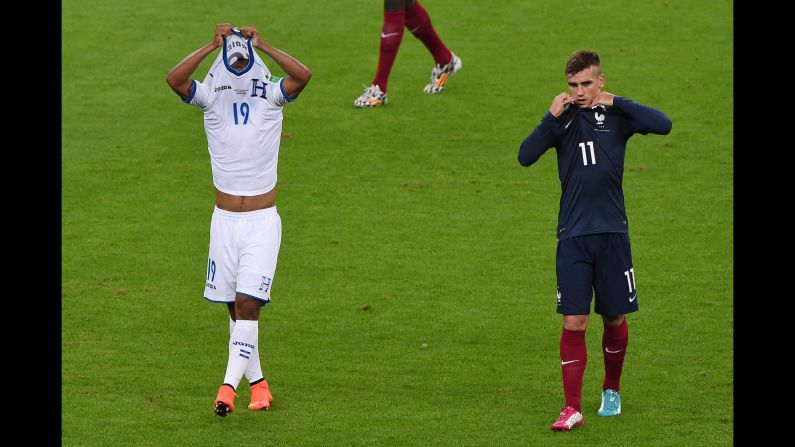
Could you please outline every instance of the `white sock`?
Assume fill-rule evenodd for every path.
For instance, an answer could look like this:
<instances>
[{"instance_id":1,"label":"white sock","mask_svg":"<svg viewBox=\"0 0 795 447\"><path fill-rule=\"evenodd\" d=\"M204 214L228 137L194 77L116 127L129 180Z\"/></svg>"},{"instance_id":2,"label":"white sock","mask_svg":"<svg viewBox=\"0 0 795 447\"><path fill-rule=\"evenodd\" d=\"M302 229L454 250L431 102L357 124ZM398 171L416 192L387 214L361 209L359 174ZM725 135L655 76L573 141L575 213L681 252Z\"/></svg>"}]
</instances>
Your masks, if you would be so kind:
<instances>
[{"instance_id":1,"label":"white sock","mask_svg":"<svg viewBox=\"0 0 795 447\"><path fill-rule=\"evenodd\" d=\"M261 365L258 350L258 343L256 343L257 348L252 351L249 361L248 365L245 372L245 376L249 383L251 383L264 378L264 376L261 369ZM235 327L235 321L230 318L230 338Z\"/></svg>"},{"instance_id":2,"label":"white sock","mask_svg":"<svg viewBox=\"0 0 795 447\"><path fill-rule=\"evenodd\" d=\"M229 357L224 382L232 386L236 389L247 367L253 353L257 351L258 329L258 321L254 320L238 320L235 324L234 328L230 337L229 346Z\"/></svg>"}]
</instances>

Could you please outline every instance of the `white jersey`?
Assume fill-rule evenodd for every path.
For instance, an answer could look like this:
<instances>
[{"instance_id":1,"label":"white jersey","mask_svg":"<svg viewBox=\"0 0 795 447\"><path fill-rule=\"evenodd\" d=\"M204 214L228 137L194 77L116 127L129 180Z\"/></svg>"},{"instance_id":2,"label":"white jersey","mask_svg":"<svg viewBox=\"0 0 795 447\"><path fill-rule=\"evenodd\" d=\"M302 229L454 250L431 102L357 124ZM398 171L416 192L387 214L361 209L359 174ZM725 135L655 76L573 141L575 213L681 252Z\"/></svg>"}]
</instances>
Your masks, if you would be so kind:
<instances>
[{"instance_id":1,"label":"white jersey","mask_svg":"<svg viewBox=\"0 0 795 447\"><path fill-rule=\"evenodd\" d=\"M275 187L277 178L277 165L282 126L282 105L293 100L288 96L283 87L283 79L272 76L262 60L254 51L249 40L234 35L225 39L224 46L208 72L203 82L193 81L190 95L185 102L203 109L204 115L204 125L207 137L214 185L218 190L232 195L249 196L266 193ZM235 45L248 47L243 49L248 52L248 66L238 74L229 64L229 57Z\"/></svg>"}]
</instances>

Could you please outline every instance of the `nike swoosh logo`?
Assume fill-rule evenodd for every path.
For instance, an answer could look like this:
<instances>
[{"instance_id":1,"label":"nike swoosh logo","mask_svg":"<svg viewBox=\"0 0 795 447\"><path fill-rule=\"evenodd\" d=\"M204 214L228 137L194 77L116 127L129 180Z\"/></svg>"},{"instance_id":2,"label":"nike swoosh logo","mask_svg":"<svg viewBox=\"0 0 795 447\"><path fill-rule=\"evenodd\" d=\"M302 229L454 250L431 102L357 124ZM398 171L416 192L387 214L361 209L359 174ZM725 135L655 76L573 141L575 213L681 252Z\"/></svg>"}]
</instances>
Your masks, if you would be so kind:
<instances>
[{"instance_id":1,"label":"nike swoosh logo","mask_svg":"<svg viewBox=\"0 0 795 447\"><path fill-rule=\"evenodd\" d=\"M573 119L569 121L564 127L564 129L567 129L569 126L573 121Z\"/></svg>"},{"instance_id":2,"label":"nike swoosh logo","mask_svg":"<svg viewBox=\"0 0 795 447\"><path fill-rule=\"evenodd\" d=\"M398 32L390 33L386 34L382 32L381 34L381 38L387 38L387 37L399 35L399 33Z\"/></svg>"},{"instance_id":3,"label":"nike swoosh logo","mask_svg":"<svg viewBox=\"0 0 795 447\"><path fill-rule=\"evenodd\" d=\"M630 297L629 300L630 303L634 301L637 297L637 295Z\"/></svg>"},{"instance_id":4,"label":"nike swoosh logo","mask_svg":"<svg viewBox=\"0 0 795 447\"><path fill-rule=\"evenodd\" d=\"M607 348L605 348L605 351L608 353L618 353L623 351L623 349L615 351L612 351Z\"/></svg>"},{"instance_id":5,"label":"nike swoosh logo","mask_svg":"<svg viewBox=\"0 0 795 447\"><path fill-rule=\"evenodd\" d=\"M571 363L579 361L580 360L572 360L570 361L561 361L561 365L565 365Z\"/></svg>"}]
</instances>

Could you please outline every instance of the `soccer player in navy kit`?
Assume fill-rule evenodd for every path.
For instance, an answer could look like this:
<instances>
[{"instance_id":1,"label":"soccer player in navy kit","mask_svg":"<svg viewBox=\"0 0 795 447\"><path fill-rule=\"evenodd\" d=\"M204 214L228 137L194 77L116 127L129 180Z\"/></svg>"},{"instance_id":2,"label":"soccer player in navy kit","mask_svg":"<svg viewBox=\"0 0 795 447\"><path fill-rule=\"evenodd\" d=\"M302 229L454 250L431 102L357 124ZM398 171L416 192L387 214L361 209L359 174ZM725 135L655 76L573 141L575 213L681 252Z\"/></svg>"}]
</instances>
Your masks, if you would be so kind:
<instances>
[{"instance_id":1,"label":"soccer player in navy kit","mask_svg":"<svg viewBox=\"0 0 795 447\"><path fill-rule=\"evenodd\" d=\"M521 143L518 154L519 163L526 167L534 164L547 149L555 146L562 192L558 219L556 267L557 279L557 312L564 315L560 351L565 404L551 429L565 431L582 424L581 391L587 356L585 333L589 318L592 292L595 296L595 312L602 316L604 331L602 341L605 369L601 406L597 413L601 417L621 414L620 378L628 341L628 328L625 314L639 310L622 187L625 151L628 139L635 133L668 135L672 126L670 119L661 111L603 91L605 77L601 70L598 53L588 50L574 52L566 63L565 72L570 93L562 93L554 98L550 108L534 131Z\"/></svg>"}]
</instances>

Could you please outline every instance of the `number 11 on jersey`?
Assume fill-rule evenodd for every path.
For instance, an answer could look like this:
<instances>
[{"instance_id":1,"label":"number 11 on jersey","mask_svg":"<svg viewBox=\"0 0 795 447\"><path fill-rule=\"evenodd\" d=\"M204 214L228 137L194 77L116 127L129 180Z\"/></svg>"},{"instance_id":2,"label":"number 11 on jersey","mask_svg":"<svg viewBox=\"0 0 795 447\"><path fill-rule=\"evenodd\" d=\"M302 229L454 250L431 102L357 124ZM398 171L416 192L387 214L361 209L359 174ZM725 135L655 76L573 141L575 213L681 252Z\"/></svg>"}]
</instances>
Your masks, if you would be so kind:
<instances>
[{"instance_id":1,"label":"number 11 on jersey","mask_svg":"<svg viewBox=\"0 0 795 447\"><path fill-rule=\"evenodd\" d=\"M591 164L595 164L595 153L594 146L592 141L589 141L585 143L579 143L579 147L581 148L583 160L584 165L588 166L588 160L586 150L586 143L590 149Z\"/></svg>"}]
</instances>

